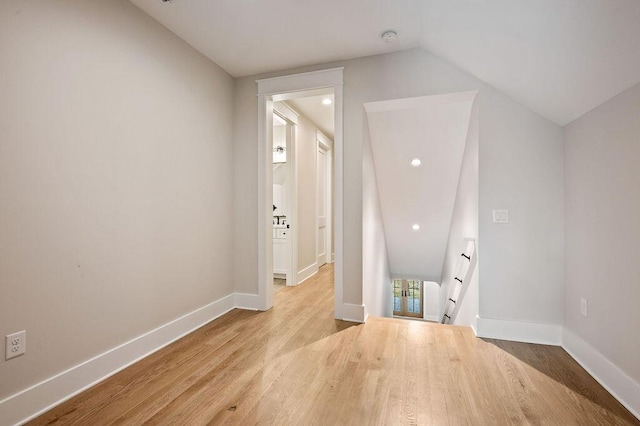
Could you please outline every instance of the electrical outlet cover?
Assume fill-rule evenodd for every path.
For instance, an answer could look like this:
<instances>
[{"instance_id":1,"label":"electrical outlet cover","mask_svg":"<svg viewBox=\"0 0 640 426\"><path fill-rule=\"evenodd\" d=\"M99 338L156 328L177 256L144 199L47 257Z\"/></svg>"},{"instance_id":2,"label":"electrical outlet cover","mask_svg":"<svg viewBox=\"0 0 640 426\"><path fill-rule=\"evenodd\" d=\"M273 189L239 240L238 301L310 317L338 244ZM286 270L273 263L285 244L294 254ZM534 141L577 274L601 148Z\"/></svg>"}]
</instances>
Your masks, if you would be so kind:
<instances>
[{"instance_id":1,"label":"electrical outlet cover","mask_svg":"<svg viewBox=\"0 0 640 426\"><path fill-rule=\"evenodd\" d=\"M5 340L5 359L8 360L15 357L22 355L26 352L26 331L22 331L6 335Z\"/></svg>"}]
</instances>

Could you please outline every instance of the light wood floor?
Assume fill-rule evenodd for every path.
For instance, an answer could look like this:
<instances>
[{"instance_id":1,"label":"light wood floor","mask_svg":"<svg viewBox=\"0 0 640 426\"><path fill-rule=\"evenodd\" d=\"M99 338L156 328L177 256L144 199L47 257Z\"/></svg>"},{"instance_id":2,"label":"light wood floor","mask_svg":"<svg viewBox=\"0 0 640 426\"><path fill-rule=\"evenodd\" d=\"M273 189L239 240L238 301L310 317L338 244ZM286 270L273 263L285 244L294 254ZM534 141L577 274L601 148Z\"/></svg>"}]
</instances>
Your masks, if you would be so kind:
<instances>
[{"instance_id":1,"label":"light wood floor","mask_svg":"<svg viewBox=\"0 0 640 426\"><path fill-rule=\"evenodd\" d=\"M286 288L286 280L284 279L280 279L274 278L273 283L273 287L274 295L278 293L280 291Z\"/></svg>"},{"instance_id":2,"label":"light wood floor","mask_svg":"<svg viewBox=\"0 0 640 426\"><path fill-rule=\"evenodd\" d=\"M77 424L81 425L140 424L192 425L207 424L257 424L298 425L373 424L490 425L531 424L564 425L640 425L625 409L559 347L477 339L468 328L386 318L370 318L364 326L333 320L333 301L332 266L324 266L318 275L298 287L286 288L276 294L274 308L267 312L233 311L41 416L31 424Z\"/></svg>"}]
</instances>

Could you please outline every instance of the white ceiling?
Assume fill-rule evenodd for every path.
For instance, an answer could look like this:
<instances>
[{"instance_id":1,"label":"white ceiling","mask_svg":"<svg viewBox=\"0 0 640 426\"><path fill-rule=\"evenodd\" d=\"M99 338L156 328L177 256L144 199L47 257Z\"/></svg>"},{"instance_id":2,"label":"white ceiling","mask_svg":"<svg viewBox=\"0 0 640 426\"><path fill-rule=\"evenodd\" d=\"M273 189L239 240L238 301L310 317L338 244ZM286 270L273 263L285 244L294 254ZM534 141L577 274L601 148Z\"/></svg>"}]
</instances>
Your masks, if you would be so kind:
<instances>
[{"instance_id":1,"label":"white ceiling","mask_svg":"<svg viewBox=\"0 0 640 426\"><path fill-rule=\"evenodd\" d=\"M312 1L290 0L173 0L164 4L161 0L130 0L135 4L215 62L232 75L236 77L335 60L365 56L418 46L420 17L410 12L420 10L421 0L328 0ZM380 39L381 31L390 28L398 28L402 32L397 44L383 44Z\"/></svg>"},{"instance_id":2,"label":"white ceiling","mask_svg":"<svg viewBox=\"0 0 640 426\"><path fill-rule=\"evenodd\" d=\"M296 0L176 0L165 3L160 0L130 0L146 12L236 77L312 64L376 54L419 46L476 76L560 125L566 124L618 93L640 82L640 1L632 0L345 0L300 1ZM381 32L390 28L398 30L398 43L386 44L380 40Z\"/></svg>"},{"instance_id":3,"label":"white ceiling","mask_svg":"<svg viewBox=\"0 0 640 426\"><path fill-rule=\"evenodd\" d=\"M456 65L497 88L530 108L560 125L564 125L640 81L640 0L525 0L456 1L424 0L425 11L422 23L421 46L426 50Z\"/></svg>"},{"instance_id":4,"label":"white ceiling","mask_svg":"<svg viewBox=\"0 0 640 426\"><path fill-rule=\"evenodd\" d=\"M393 277L412 278L440 282L442 270L470 117L474 93L451 94L369 103L365 105L374 160L376 177L382 213L391 273ZM409 163L412 157L420 157L424 163L419 168L411 167ZM412 224L420 224L420 229L416 232L412 228Z\"/></svg>"},{"instance_id":5,"label":"white ceiling","mask_svg":"<svg viewBox=\"0 0 640 426\"><path fill-rule=\"evenodd\" d=\"M322 95L320 96L300 97L288 100L287 103L295 110L299 113L305 116L315 123L323 134L333 140L334 138L334 112L333 95ZM329 105L322 104L323 99L329 99L333 102Z\"/></svg>"}]
</instances>

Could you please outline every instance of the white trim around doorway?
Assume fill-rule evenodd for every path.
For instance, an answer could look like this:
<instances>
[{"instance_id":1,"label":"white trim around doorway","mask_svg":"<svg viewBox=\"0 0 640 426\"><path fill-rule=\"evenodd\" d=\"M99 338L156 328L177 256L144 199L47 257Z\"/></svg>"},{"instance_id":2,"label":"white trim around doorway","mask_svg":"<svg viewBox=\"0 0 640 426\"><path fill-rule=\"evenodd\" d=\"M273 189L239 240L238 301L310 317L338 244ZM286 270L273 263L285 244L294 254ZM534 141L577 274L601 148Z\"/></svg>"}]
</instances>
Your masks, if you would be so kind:
<instances>
[{"instance_id":1,"label":"white trim around doorway","mask_svg":"<svg viewBox=\"0 0 640 426\"><path fill-rule=\"evenodd\" d=\"M258 282L257 309L268 310L273 306L273 293L271 284L273 277L272 216L270 212L272 208L272 190L273 176L269 171L272 166L271 150L272 132L272 113L274 100L282 100L278 95L310 90L327 88L334 89L334 117L335 123L333 176L334 182L334 247L335 257L334 280L334 316L338 319L350 318L350 310L343 302L343 278L344 262L343 239L343 75L344 67L258 80L258 149Z\"/></svg>"}]
</instances>

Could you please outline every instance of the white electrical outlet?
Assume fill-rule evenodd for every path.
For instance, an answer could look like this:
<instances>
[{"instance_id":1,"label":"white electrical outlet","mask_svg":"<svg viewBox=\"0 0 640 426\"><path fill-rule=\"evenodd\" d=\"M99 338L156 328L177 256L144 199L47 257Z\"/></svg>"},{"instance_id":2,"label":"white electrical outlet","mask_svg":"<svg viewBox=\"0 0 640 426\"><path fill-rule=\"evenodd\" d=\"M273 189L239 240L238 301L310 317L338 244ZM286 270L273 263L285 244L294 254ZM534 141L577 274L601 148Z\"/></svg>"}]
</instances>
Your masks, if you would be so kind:
<instances>
[{"instance_id":1,"label":"white electrical outlet","mask_svg":"<svg viewBox=\"0 0 640 426\"><path fill-rule=\"evenodd\" d=\"M584 298L581 298L580 305L580 311L582 315L582 316L587 317L588 315L588 300Z\"/></svg>"},{"instance_id":2,"label":"white electrical outlet","mask_svg":"<svg viewBox=\"0 0 640 426\"><path fill-rule=\"evenodd\" d=\"M26 352L26 331L23 330L19 332L8 335L6 335L5 340L5 359L8 360L23 354Z\"/></svg>"}]
</instances>

